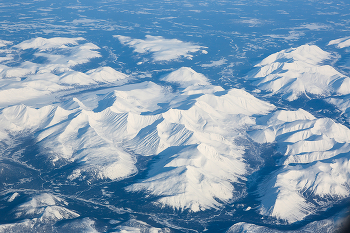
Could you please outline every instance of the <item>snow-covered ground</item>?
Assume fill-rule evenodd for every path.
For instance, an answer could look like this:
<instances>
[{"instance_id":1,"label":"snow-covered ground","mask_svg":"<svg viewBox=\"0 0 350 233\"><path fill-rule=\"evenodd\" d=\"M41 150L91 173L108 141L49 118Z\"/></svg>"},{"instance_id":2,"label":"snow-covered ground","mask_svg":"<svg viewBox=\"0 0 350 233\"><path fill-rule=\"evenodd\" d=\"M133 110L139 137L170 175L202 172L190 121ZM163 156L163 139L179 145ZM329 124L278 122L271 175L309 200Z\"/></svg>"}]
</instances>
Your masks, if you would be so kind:
<instances>
[{"instance_id":1,"label":"snow-covered ground","mask_svg":"<svg viewBox=\"0 0 350 233\"><path fill-rule=\"evenodd\" d=\"M163 36L158 36L146 35L145 40L139 39L134 39L126 36L118 35L113 36L118 39L122 44L134 48L134 52L143 54L146 53L152 53L152 57L154 62L167 61L178 59L184 57L188 59L192 59L193 55L191 54L200 51L205 54L208 52L200 49L204 49L204 47L188 42L184 42L177 39L168 39L161 37Z\"/></svg>"},{"instance_id":2,"label":"snow-covered ground","mask_svg":"<svg viewBox=\"0 0 350 233\"><path fill-rule=\"evenodd\" d=\"M66 103L57 106L49 105L38 109L23 105L16 105L4 109L1 115L3 126L1 131L5 140L7 134L14 134L24 131L36 132L36 143L47 152L49 163L57 164L77 162L81 165L66 178L73 180L89 177L93 179L122 179L137 173L137 156L159 156L160 160L149 170L148 178L127 188L130 191L145 191L157 196L163 196L157 201L171 207L195 211L219 207L224 203L242 196L242 190L236 190L235 184L243 185L240 180L245 180L248 173L249 164L244 163L244 148L235 144L235 139L242 136L242 130L255 123L253 115L267 113L274 109L273 105L257 99L247 92L237 89L226 91L219 87L212 86L205 77L189 68L184 67L167 75L163 80L172 83L179 83L183 88L177 92L171 91L170 86L161 86L152 82L145 82L117 87L104 94L91 94L87 97L74 97ZM90 105L97 102L95 109Z\"/></svg>"},{"instance_id":3,"label":"snow-covered ground","mask_svg":"<svg viewBox=\"0 0 350 233\"><path fill-rule=\"evenodd\" d=\"M323 50L315 45L310 45L306 44L299 47L280 51L269 56L256 65L256 69L247 76L247 79L251 80L261 89L271 92L271 94L278 94L290 101L296 100L303 95L310 95L321 97L335 95L344 95L350 93L350 78L342 74L330 65L326 65L324 64L327 60L334 59L332 54Z\"/></svg>"},{"instance_id":4,"label":"snow-covered ground","mask_svg":"<svg viewBox=\"0 0 350 233\"><path fill-rule=\"evenodd\" d=\"M189 67L181 67L162 76L159 82L125 74L105 65L82 72L74 69L76 65L87 63L101 57L99 47L81 38L55 38L47 39L39 37L13 45L10 41L1 41L0 51L7 54L0 62L0 137L7 159L40 173L41 169L30 163L30 159L24 159L22 149L15 150L17 141L30 137L40 156L40 161L46 164L53 171L66 168L59 178L65 180L65 185L111 183L135 177L146 168L139 165L139 161L147 161L147 171L137 179L132 179L121 188L129 194L152 197L151 207L194 214L223 211L227 206L233 207L247 196L248 184L264 163L260 153L263 147L274 148L275 152L268 157L279 156L273 170L264 175L254 192L258 195L256 208L248 210L260 216L267 216L279 223L292 224L319 214L350 196L350 130L335 119L320 117L302 109L292 110L278 108L268 101L260 99L244 89L222 87L212 84L209 78ZM335 57L314 45L308 44L273 54L262 60L247 77L260 89L271 91L267 95L280 94L289 101L295 100L302 95L312 94L313 98L324 97L344 113L348 112L349 78L324 62ZM15 206L12 212L16 223L0 224L1 231L17 231L25 229L38 229L45 224L52 230L79 227L91 232L99 232L94 219L83 216L69 204L66 198L43 189L29 198L21 199L28 190L8 190L4 193L6 204ZM148 36L145 40L136 40L123 36L117 36L121 42L132 47L139 53L154 52L154 61L171 60L183 56L188 57L203 47L180 41ZM133 218L112 228L117 232L170 232L169 228L155 227ZM241 222L232 226L228 232L250 231L269 232L270 228ZM304 226L305 230L322 226L325 232L335 226L333 220L320 220ZM16 55L26 52L45 61L36 63ZM167 57L165 52L175 50L180 50L176 57ZM346 39L329 42L345 48ZM252 166L249 162L253 156L260 164ZM53 225L61 221L65 222L56 229ZM7 147L13 149L14 153L6 151ZM154 46L160 41L163 47ZM16 59L16 65L10 62Z\"/></svg>"}]
</instances>

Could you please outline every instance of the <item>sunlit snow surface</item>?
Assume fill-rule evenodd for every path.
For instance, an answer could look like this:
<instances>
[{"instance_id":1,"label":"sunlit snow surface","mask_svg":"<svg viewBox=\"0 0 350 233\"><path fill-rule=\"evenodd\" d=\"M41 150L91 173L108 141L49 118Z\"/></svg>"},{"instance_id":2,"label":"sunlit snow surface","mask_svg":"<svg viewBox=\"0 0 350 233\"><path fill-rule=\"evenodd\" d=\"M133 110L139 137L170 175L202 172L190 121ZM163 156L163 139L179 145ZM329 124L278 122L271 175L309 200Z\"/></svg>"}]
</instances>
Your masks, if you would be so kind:
<instances>
[{"instance_id":1,"label":"sunlit snow surface","mask_svg":"<svg viewBox=\"0 0 350 233\"><path fill-rule=\"evenodd\" d=\"M332 232L342 224L341 220L346 215L350 192L350 75L348 3L315 1L282 2L269 0L256 2L218 1L128 1L78 2L64 1L54 3L45 1L0 3L0 153L0 232L286 232Z\"/></svg>"},{"instance_id":2,"label":"sunlit snow surface","mask_svg":"<svg viewBox=\"0 0 350 233\"><path fill-rule=\"evenodd\" d=\"M134 48L134 51L138 53L153 53L152 58L153 56L153 61L167 61L177 59L183 57L190 59L193 57L189 53L196 52L202 48L201 46L195 45L187 42L183 42L179 40L175 39L166 39L160 36L156 36L146 35L146 40L138 39L133 39L129 37L118 35L113 36L118 39L123 45L127 45ZM208 53L204 50L202 50L202 53Z\"/></svg>"}]
</instances>

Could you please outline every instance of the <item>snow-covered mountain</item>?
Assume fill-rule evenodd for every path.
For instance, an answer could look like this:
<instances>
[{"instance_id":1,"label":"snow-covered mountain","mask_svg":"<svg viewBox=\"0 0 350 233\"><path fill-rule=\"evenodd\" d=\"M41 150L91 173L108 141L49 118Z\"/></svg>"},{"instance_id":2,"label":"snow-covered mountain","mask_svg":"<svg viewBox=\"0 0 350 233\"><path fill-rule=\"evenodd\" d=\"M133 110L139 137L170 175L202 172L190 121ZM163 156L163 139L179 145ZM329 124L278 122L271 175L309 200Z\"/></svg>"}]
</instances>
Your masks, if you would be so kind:
<instances>
[{"instance_id":1,"label":"snow-covered mountain","mask_svg":"<svg viewBox=\"0 0 350 233\"><path fill-rule=\"evenodd\" d=\"M300 109L295 111L289 111L283 110L272 113L257 120L260 125L258 129L250 132L251 138L260 143L275 143L282 156L279 161L282 166L267 177L264 182L259 185L259 193L261 197L260 213L264 215L268 215L285 220L290 223L302 220L308 215L315 214L319 211L350 195L349 182L350 174L349 165L349 151L350 129L327 118L322 118L318 119L304 110Z\"/></svg>"},{"instance_id":2,"label":"snow-covered mountain","mask_svg":"<svg viewBox=\"0 0 350 233\"><path fill-rule=\"evenodd\" d=\"M350 175L349 168L349 159L347 155L341 158L330 161L324 161L311 164L289 165L283 167L274 172L260 185L259 190L261 197L261 202L260 213L263 215L268 215L285 220L289 223L299 221L310 215L315 214L330 207L335 203L349 197L350 193L349 184Z\"/></svg>"},{"instance_id":3,"label":"snow-covered mountain","mask_svg":"<svg viewBox=\"0 0 350 233\"><path fill-rule=\"evenodd\" d=\"M241 222L237 223L230 227L228 231L225 233L243 233L247 232L266 233L283 233L281 232L298 233L311 232L317 229L317 231L322 232L335 232L337 229L338 231L337 226L338 222L342 217L343 216L339 215L332 218L327 219L310 223L300 229L287 231L283 230L274 229L266 226L262 226L251 223Z\"/></svg>"},{"instance_id":4,"label":"snow-covered mountain","mask_svg":"<svg viewBox=\"0 0 350 233\"><path fill-rule=\"evenodd\" d=\"M4 107L17 104L28 104L36 107L41 101L45 105L55 101L56 95L55 93L65 91L72 91L78 88L86 89L93 86L110 85L121 85L131 80L130 77L117 71L110 67L102 67L90 70L84 73L73 70L72 68L77 65L86 63L93 59L101 57L98 51L99 47L91 43L85 43L84 38L55 38L47 39L39 37L38 38L26 41L8 48L0 49L0 52L6 53L6 59L0 65L0 84L2 87L0 91L0 106ZM28 52L37 59L45 61L40 63L33 62L22 58L17 58L20 53ZM13 62L19 63L13 67Z\"/></svg>"},{"instance_id":5,"label":"snow-covered mountain","mask_svg":"<svg viewBox=\"0 0 350 233\"><path fill-rule=\"evenodd\" d=\"M46 151L47 159L53 166L77 162L81 165L66 178L72 181L84 177L91 179L121 179L137 173L137 156L159 156L160 160L149 170L148 178L128 187L129 191L145 191L157 196L164 196L157 201L171 207L196 211L217 207L242 195L240 186L237 191L234 183L245 186L242 182L249 173L249 164L244 163L244 147L236 146L235 139L243 135L241 130L254 123L253 115L267 113L274 109L273 105L257 99L243 90L235 89L225 91L219 87L211 86L204 76L188 68L182 68L166 76L163 80L180 83L183 88L178 92L172 92L170 88L150 82L126 85L109 90L102 94L90 94L87 98L83 96L80 101L78 96L59 106L50 105L37 109L23 105L18 105L6 108L0 116L2 119L4 140L7 133L14 134L24 131L36 132L37 145ZM199 80L199 86L193 94L189 89ZM92 102L98 103L95 107L90 106Z\"/></svg>"},{"instance_id":6,"label":"snow-covered mountain","mask_svg":"<svg viewBox=\"0 0 350 233\"><path fill-rule=\"evenodd\" d=\"M233 225L228 232L234 232L240 230L267 231L271 229L258 225L263 223L289 225L314 217L349 198L350 194L350 129L335 119L320 116L301 109L294 110L278 108L273 104L256 96L267 97L262 93L254 95L243 89L232 88L226 89L212 84L206 76L188 67L182 67L161 76L160 82L150 79L144 80L136 75L127 75L107 66L77 72L74 67L100 57L99 48L79 37L74 39L64 38L38 38L13 45L9 42L2 42L8 54L1 63L0 114L1 165L7 172L17 166L19 172L5 173L3 180L2 200L4 206L11 205L10 217L13 222L0 225L0 230L5 232L39 228L45 225L49 231L60 231L78 227L93 232L101 231L101 221L85 215L76 201L80 201L90 208L95 205L108 209L118 216L114 221L111 216L108 226L111 232L143 231L148 232L170 232L169 228L185 230L177 227L175 223L158 220L155 213L165 210L174 215L187 213L189 217L209 214L231 216L243 206L249 206L242 211L259 219L265 219L255 225L240 221ZM247 76L261 89L268 90L275 94L283 94L289 100L294 100L303 95L313 94L315 98L322 97L345 113L349 110L349 78L332 67L322 64L333 56L314 45L305 45L298 48L285 50L268 57L258 64L255 72ZM115 202L114 195L126 202L132 202L125 195L120 197L118 193L145 198L150 212L141 212L103 198L108 197ZM45 62L36 62L18 58L16 65L8 62L26 49L35 58L46 58ZM322 220L304 226L306 230L322 225L326 229L334 229L334 220ZM23 185L35 183L34 178L24 176L35 173L42 182L39 190ZM265 165L274 168L260 175ZM92 195L87 197L82 195L91 191ZM71 193L74 188L80 191L75 194ZM159 224L153 226L149 219Z\"/></svg>"},{"instance_id":7,"label":"snow-covered mountain","mask_svg":"<svg viewBox=\"0 0 350 233\"><path fill-rule=\"evenodd\" d=\"M279 148L278 149L284 156L280 162L286 165L292 163L310 163L316 161L325 160L350 151L349 143L350 141L350 131L347 127L335 122L331 119L327 118L323 118L317 119L305 110L300 109L296 111L289 111L283 110L275 112L267 116L262 117L257 121L264 125L264 128L249 132L252 139L259 143L267 143L276 142Z\"/></svg>"},{"instance_id":8,"label":"snow-covered mountain","mask_svg":"<svg viewBox=\"0 0 350 233\"><path fill-rule=\"evenodd\" d=\"M161 157L152 167L149 172L148 178L139 183L131 185L128 190L133 191L146 190L155 195L164 196L159 201L160 203L182 209L189 208L194 211L203 210L209 208L214 208L222 205L217 200L226 202L240 195L232 183L240 183L239 179L246 179L248 165L244 162L244 148L237 146L233 141L241 135L240 131L254 122L252 115L266 113L272 110L274 106L259 100L242 90L233 89L218 96L214 94L203 94L196 98L186 96L194 102L185 106L170 106L169 110L162 114L161 121L157 126L157 130L150 128L146 135L158 134L155 140L159 142L153 153L160 153ZM137 142L138 147L144 144L144 139L150 144L150 139L142 134L142 141ZM192 76L182 76L177 76L179 81L184 84L181 80ZM180 71L176 71L167 77L172 77ZM184 98L181 93L178 98ZM194 95L198 96L199 92Z\"/></svg>"},{"instance_id":9,"label":"snow-covered mountain","mask_svg":"<svg viewBox=\"0 0 350 233\"><path fill-rule=\"evenodd\" d=\"M34 195L31 199L15 208L13 215L17 219L24 220L18 223L6 224L0 225L0 231L3 232L36 232L42 230L53 232L54 230L53 225L57 222L61 220L74 219L79 217L79 214L66 208L68 203L63 199L48 193L43 193L38 195ZM11 195L7 201L11 203L16 198L20 195L16 192Z\"/></svg>"},{"instance_id":10,"label":"snow-covered mountain","mask_svg":"<svg viewBox=\"0 0 350 233\"><path fill-rule=\"evenodd\" d=\"M326 61L332 59L332 54L323 50L315 45L310 45L306 44L299 47L280 51L269 56L256 65L256 69L247 76L247 79L252 80L257 87L260 89L268 91L272 94L277 94L290 101L296 100L303 95L309 95L321 97L335 95L344 95L350 93L350 78L344 75L331 66L324 64Z\"/></svg>"},{"instance_id":11,"label":"snow-covered mountain","mask_svg":"<svg viewBox=\"0 0 350 233\"><path fill-rule=\"evenodd\" d=\"M159 228L153 227L148 224L144 222L133 219L131 219L131 220L127 222L120 225L111 231L112 232L141 232L160 233L169 233L170 231L170 229L166 228Z\"/></svg>"}]
</instances>

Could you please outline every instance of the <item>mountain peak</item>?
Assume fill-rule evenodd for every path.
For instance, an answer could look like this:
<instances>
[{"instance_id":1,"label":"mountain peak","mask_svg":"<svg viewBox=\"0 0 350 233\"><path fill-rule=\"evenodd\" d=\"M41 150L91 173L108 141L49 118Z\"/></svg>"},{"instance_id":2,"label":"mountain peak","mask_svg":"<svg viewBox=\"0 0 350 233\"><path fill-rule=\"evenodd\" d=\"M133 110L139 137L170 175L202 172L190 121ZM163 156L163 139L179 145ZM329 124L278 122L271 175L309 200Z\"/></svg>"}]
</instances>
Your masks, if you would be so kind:
<instances>
[{"instance_id":1,"label":"mountain peak","mask_svg":"<svg viewBox=\"0 0 350 233\"><path fill-rule=\"evenodd\" d=\"M161 80L166 82L179 84L181 87L185 88L191 86L206 85L210 85L209 81L203 74L199 73L188 67L183 67L167 75L163 78Z\"/></svg>"}]
</instances>

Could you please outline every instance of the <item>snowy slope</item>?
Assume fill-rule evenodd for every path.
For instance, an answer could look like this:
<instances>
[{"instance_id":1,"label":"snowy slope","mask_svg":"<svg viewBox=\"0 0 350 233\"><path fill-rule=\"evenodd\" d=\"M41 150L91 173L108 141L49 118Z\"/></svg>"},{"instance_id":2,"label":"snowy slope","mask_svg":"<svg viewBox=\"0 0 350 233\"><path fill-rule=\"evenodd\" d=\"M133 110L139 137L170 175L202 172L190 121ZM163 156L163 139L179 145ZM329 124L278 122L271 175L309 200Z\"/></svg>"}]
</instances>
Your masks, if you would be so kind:
<instances>
[{"instance_id":1,"label":"snowy slope","mask_svg":"<svg viewBox=\"0 0 350 233\"><path fill-rule=\"evenodd\" d=\"M160 85L150 82L126 85L108 90L103 94L93 94L78 96L58 106L47 106L37 109L21 105L5 108L0 116L3 120L3 138L9 130L13 134L24 131L36 132L37 145L45 150L49 161L53 166L75 162L81 164L66 178L72 181L78 179L121 179L137 173L137 156L159 156L159 161L150 169L148 178L128 187L128 191L145 191L157 196L162 196L158 203L180 209L190 209L194 211L220 207L222 203L241 196L242 181L248 173L249 167L244 161L244 148L235 144L235 139L243 136L246 127L255 123L253 115L265 114L274 109L273 105L257 99L243 90L233 89L223 92L222 88L210 86L204 76L188 68L182 68L168 75L169 82L181 82L186 79L191 87L196 82L201 82L194 95L189 94L186 88L174 93L170 87ZM219 95L215 90L221 90Z\"/></svg>"},{"instance_id":2,"label":"snowy slope","mask_svg":"<svg viewBox=\"0 0 350 233\"><path fill-rule=\"evenodd\" d=\"M9 148L6 152L9 160L49 177L56 168L64 184L44 183L43 188L61 186L63 190L70 185L88 185L95 192L93 199L100 201L99 185L103 185L119 198L119 192L127 192L152 198L155 209L166 207L176 210L189 210L189 215L206 210L225 210L224 206L234 209L247 193L246 184L254 179L256 165L249 165L250 158L259 159L261 148L276 148L281 158L277 162L276 170L267 175L257 187L259 205L257 213L269 217L267 221L276 218L278 223L294 223L326 209L350 196L350 129L329 118L317 118L305 110L276 110L275 106L259 99L241 89L225 89L211 84L208 78L188 67L183 67L162 77L160 83L137 80L110 67L101 67L82 72L76 71L74 67L100 57L99 47L80 38L38 38L13 45L6 41L0 41L0 49L8 49L8 54L0 59L0 132L1 150ZM270 56L257 65L256 72L248 76L262 89L269 90L274 94L286 93L285 98L294 100L304 93L332 97L327 100L347 114L350 106L347 94L349 90L349 78L322 63L333 56L312 44L293 49L285 50ZM25 191L18 189L2 201L13 206L14 223L0 225L0 231L34 231L45 225L52 228L46 230L82 229L97 233L93 219L79 217L78 212L68 209L68 203L62 198L48 193L34 194L24 203L19 203ZM122 216L123 222L110 230L120 232L169 232L164 228L154 227L146 223ZM265 227L244 223L237 223L229 230L268 231ZM35 156L15 146L29 138L35 151ZM118 181L135 176L147 166L147 170L137 180L132 178L127 184ZM25 53L44 62L19 58L18 53ZM46 167L39 167L31 160L39 159ZM122 183L123 191L112 189ZM108 207L117 207L112 203L107 203ZM332 224L325 221L325 229ZM9 62L15 58L20 60L13 63ZM130 84L131 78L136 83Z\"/></svg>"},{"instance_id":3,"label":"snowy slope","mask_svg":"<svg viewBox=\"0 0 350 233\"><path fill-rule=\"evenodd\" d=\"M30 49L40 49L40 51L51 50L49 49L60 48L67 48L67 45L78 45L80 40L81 41L86 39L81 37L77 38L68 38L60 37L52 38L48 39L40 37L38 37L33 39L22 42L17 45L14 47L19 48L23 50Z\"/></svg>"},{"instance_id":4,"label":"snowy slope","mask_svg":"<svg viewBox=\"0 0 350 233\"><path fill-rule=\"evenodd\" d=\"M350 47L350 39L349 37L345 37L343 38L342 38L330 41L328 44L329 45L335 45L339 48L343 48Z\"/></svg>"},{"instance_id":5,"label":"snowy slope","mask_svg":"<svg viewBox=\"0 0 350 233\"><path fill-rule=\"evenodd\" d=\"M27 202L20 205L16 210L15 214L17 218L21 218L38 217L38 221L56 221L64 219L68 219L75 218L80 215L64 207L69 204L62 199L51 194L44 193L33 197Z\"/></svg>"},{"instance_id":6,"label":"snowy slope","mask_svg":"<svg viewBox=\"0 0 350 233\"><path fill-rule=\"evenodd\" d=\"M254 120L249 117L254 114L265 113L274 108L272 105L261 101L241 90L234 89L221 96L216 96L212 94L205 94L195 98L180 93L176 94L167 94L167 90L153 83L141 84L122 87L127 91L118 90L114 92L116 101L109 107L110 111L126 115L128 111L124 129L120 128L113 132L117 132L118 136L105 136L124 143L121 144L124 149L143 156L156 155L167 158L163 159L150 170L150 178L138 184L130 186L128 190L133 191L148 190L151 194L163 196L165 194L170 197L160 198L160 203L178 208L189 208L194 211L219 206L215 198L225 201L233 198L234 185L230 184L246 174L246 165L242 161L243 151L233 143L233 138L238 135L237 130L247 124L253 124ZM168 97L169 105L160 115L156 113L160 106L159 101L166 101ZM102 112L97 114L106 113L107 109ZM140 86L144 89L135 89ZM221 172L217 172L219 168Z\"/></svg>"},{"instance_id":7,"label":"snowy slope","mask_svg":"<svg viewBox=\"0 0 350 233\"><path fill-rule=\"evenodd\" d=\"M333 105L340 111L343 116L345 116L348 120L349 122L350 112L350 96L348 95L344 95L346 96L335 97L331 97L326 99L325 101Z\"/></svg>"},{"instance_id":8,"label":"snowy slope","mask_svg":"<svg viewBox=\"0 0 350 233\"><path fill-rule=\"evenodd\" d=\"M146 35L145 40L139 39L134 39L130 37L126 36L118 35L113 36L118 39L122 44L134 48L134 52L142 54L148 53L152 53L152 57L154 62L165 61L169 61L178 59L184 57L188 59L192 59L193 55L192 54L206 47L201 46L188 42L184 42L180 40L176 39L167 39L160 36L156 36ZM206 53L208 51L202 50L202 53Z\"/></svg>"},{"instance_id":9,"label":"snowy slope","mask_svg":"<svg viewBox=\"0 0 350 233\"><path fill-rule=\"evenodd\" d=\"M265 125L249 133L252 139L259 143L267 143L276 142L279 148L278 149L284 156L280 162L284 164L297 163L310 163L316 161L325 160L350 151L350 129L328 118L323 118L317 119L305 110L300 109L296 111L288 111L284 110L275 112L265 117L261 118L257 121L263 125Z\"/></svg>"},{"instance_id":10,"label":"snowy slope","mask_svg":"<svg viewBox=\"0 0 350 233\"><path fill-rule=\"evenodd\" d=\"M315 214L319 211L327 208L333 205L334 203L350 196L350 162L348 156L330 161L321 162L305 165L285 166L272 173L259 187L259 191L261 203L260 212L263 215L268 215L285 220L289 223L299 221L311 214Z\"/></svg>"},{"instance_id":11,"label":"snowy slope","mask_svg":"<svg viewBox=\"0 0 350 233\"><path fill-rule=\"evenodd\" d=\"M192 69L188 67L183 67L167 75L163 78L160 80L172 83L176 83L180 85L181 87L185 88L191 86L204 85L208 85L210 84L207 78L202 74L196 72Z\"/></svg>"},{"instance_id":12,"label":"snowy slope","mask_svg":"<svg viewBox=\"0 0 350 233\"><path fill-rule=\"evenodd\" d=\"M25 41L11 47L5 49L1 51L7 54L0 62L0 107L17 104L26 103L30 104L44 102L48 103L54 102L55 96L52 94L61 91L72 90L78 86L84 86L102 84L109 85L107 84L120 85L126 83L131 79L127 76L109 67L102 67L85 72L87 73L78 72L73 70L74 66L88 62L92 59L102 57L98 51L99 47L91 43L86 43L83 38L62 38L60 37L48 39L39 37L34 39ZM40 62L30 61L19 58L15 59L20 54L27 51L29 50L33 57L44 62Z\"/></svg>"},{"instance_id":13,"label":"snowy slope","mask_svg":"<svg viewBox=\"0 0 350 233\"><path fill-rule=\"evenodd\" d=\"M65 72L64 74L60 76L59 81L59 83L63 84L74 85L86 85L109 83L115 83L115 82L123 80L123 81L127 81L128 76L122 73L117 71L110 67L99 67L101 68L90 70L85 73L74 71ZM119 84L124 84L120 82L119 82Z\"/></svg>"},{"instance_id":14,"label":"snowy slope","mask_svg":"<svg viewBox=\"0 0 350 233\"><path fill-rule=\"evenodd\" d=\"M62 220L73 219L81 216L77 213L68 209L67 207L68 203L63 199L51 194L47 193L41 193L43 194L33 195L31 199L24 203L18 206L14 211L15 219L22 220L18 222L0 225L0 232L35 232L43 230L45 231L54 232L54 228L53 225L57 222Z\"/></svg>"},{"instance_id":15,"label":"snowy slope","mask_svg":"<svg viewBox=\"0 0 350 233\"><path fill-rule=\"evenodd\" d=\"M145 135L152 135L152 140L157 140L157 145L152 144L153 150L146 153L159 153L160 159L152 167L149 172L148 178L136 184L129 186L128 191L140 191L145 190L153 195L164 196L157 201L164 205L168 205L180 209L189 209L196 211L222 206L221 202L225 202L240 195L236 188L239 178L243 179L247 172L247 166L243 161L243 149L235 145L234 138L238 137L240 129L249 124L254 124L254 120L250 116L254 114L261 114L266 113L275 107L259 100L242 90L232 89L223 95L205 94L196 99L184 109L180 106L173 108L162 114L162 118L156 127L152 128L140 137L135 138L138 152L146 142L147 150L150 150L151 138ZM186 73L176 71L169 76ZM188 77L177 77L178 81Z\"/></svg>"},{"instance_id":16,"label":"snowy slope","mask_svg":"<svg viewBox=\"0 0 350 233\"><path fill-rule=\"evenodd\" d=\"M338 219L339 221L339 216L319 221L317 221L310 223L303 227L297 230L281 230L273 229L272 227L260 226L255 224L243 222L240 222L233 225L226 233L244 233L248 232L261 233L280 233L284 232L293 233L298 233L315 232L316 228L318 232L335 232L337 223Z\"/></svg>"},{"instance_id":17,"label":"snowy slope","mask_svg":"<svg viewBox=\"0 0 350 233\"><path fill-rule=\"evenodd\" d=\"M257 119L258 129L250 132L251 138L259 143L276 143L279 151L283 156L280 160L280 164L284 165L268 176L259 186L258 191L260 195L261 206L260 207L260 214L272 216L284 220L290 223L302 220L309 215L315 214L323 208L327 208L337 201L345 198L350 195L349 183L350 169L349 165L350 137L350 130L346 127L328 118L322 118L318 119L304 110L300 109L296 111L289 111L283 110L274 112L268 115Z\"/></svg>"},{"instance_id":18,"label":"snowy slope","mask_svg":"<svg viewBox=\"0 0 350 233\"><path fill-rule=\"evenodd\" d=\"M153 227L148 224L144 222L133 219L130 220L117 227L113 230L111 232L133 233L141 233L145 232L150 233L169 233L171 232L170 229L166 228L159 228Z\"/></svg>"},{"instance_id":19,"label":"snowy slope","mask_svg":"<svg viewBox=\"0 0 350 233\"><path fill-rule=\"evenodd\" d=\"M308 94L319 96L342 95L350 93L350 78L340 73L330 65L322 65L325 61L332 58L331 54L321 49L315 45L304 45L297 48L292 48L287 50L283 50L269 56L256 65L256 70L246 77L251 80L253 80L259 89L267 90L273 94L278 94L283 96L286 100L292 101L298 98L302 95L310 95Z\"/></svg>"}]
</instances>

